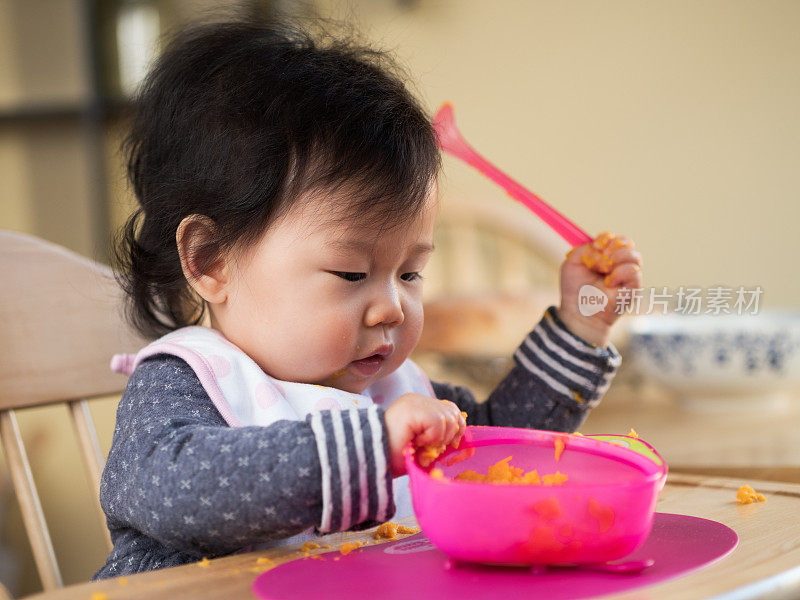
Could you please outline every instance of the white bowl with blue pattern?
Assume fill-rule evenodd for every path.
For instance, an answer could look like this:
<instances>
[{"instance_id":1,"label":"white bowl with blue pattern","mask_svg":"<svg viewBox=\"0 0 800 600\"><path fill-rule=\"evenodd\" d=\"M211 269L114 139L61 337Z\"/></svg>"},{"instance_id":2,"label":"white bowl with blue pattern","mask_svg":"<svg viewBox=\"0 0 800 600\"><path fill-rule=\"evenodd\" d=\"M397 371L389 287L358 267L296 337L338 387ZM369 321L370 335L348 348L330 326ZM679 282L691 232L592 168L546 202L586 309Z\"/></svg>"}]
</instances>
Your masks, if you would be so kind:
<instances>
[{"instance_id":1,"label":"white bowl with blue pattern","mask_svg":"<svg viewBox=\"0 0 800 600\"><path fill-rule=\"evenodd\" d=\"M632 365L644 377L674 392L685 407L696 410L762 409L784 407L793 397L800 398L800 311L763 311L755 315L687 315L677 314L636 316L629 324L630 335L628 352Z\"/></svg>"}]
</instances>

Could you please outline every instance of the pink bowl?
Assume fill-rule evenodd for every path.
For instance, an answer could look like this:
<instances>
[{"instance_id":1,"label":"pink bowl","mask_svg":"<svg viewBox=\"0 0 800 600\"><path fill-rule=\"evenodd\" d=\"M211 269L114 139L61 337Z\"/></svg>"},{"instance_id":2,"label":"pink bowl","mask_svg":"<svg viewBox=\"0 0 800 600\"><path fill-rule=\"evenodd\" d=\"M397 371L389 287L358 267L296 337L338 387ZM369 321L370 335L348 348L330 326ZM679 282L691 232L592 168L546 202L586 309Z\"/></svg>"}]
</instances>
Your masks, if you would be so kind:
<instances>
[{"instance_id":1,"label":"pink bowl","mask_svg":"<svg viewBox=\"0 0 800 600\"><path fill-rule=\"evenodd\" d=\"M582 564L610 561L626 556L645 541L652 527L657 497L666 480L667 466L655 450L640 439L626 436L583 436L547 431L500 427L469 427L457 450L449 449L426 469L419 465L409 445L405 456L416 518L427 538L439 549L454 559L473 562L520 565ZM456 475L468 469L486 474L488 466L511 455L510 464L526 471L537 469L540 475L559 471L569 478L562 486L501 485L453 480ZM554 449L557 438L564 442L565 448L557 463ZM429 471L435 467L443 471L445 479L431 478Z\"/></svg>"}]
</instances>

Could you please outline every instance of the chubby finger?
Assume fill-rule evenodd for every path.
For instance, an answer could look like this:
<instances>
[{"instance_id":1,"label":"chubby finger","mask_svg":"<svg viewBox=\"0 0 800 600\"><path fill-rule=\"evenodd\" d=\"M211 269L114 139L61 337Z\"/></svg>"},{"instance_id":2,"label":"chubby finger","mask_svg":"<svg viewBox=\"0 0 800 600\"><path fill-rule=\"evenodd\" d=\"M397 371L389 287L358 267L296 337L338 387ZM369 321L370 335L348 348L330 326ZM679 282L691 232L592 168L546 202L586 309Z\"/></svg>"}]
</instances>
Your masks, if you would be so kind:
<instances>
[{"instance_id":1,"label":"chubby finger","mask_svg":"<svg viewBox=\"0 0 800 600\"><path fill-rule=\"evenodd\" d=\"M442 407L447 415L448 427L444 443L456 446L462 434L465 427L464 420L460 410L456 404L450 401L444 400Z\"/></svg>"},{"instance_id":2,"label":"chubby finger","mask_svg":"<svg viewBox=\"0 0 800 600\"><path fill-rule=\"evenodd\" d=\"M591 242L591 245L595 250L605 254L609 254L623 247L633 247L633 242L627 237L615 234L608 231L603 231Z\"/></svg>"},{"instance_id":3,"label":"chubby finger","mask_svg":"<svg viewBox=\"0 0 800 600\"><path fill-rule=\"evenodd\" d=\"M454 447L458 448L460 444L461 440L466 432L466 413L459 410L459 428L458 435L454 443Z\"/></svg>"},{"instance_id":4,"label":"chubby finger","mask_svg":"<svg viewBox=\"0 0 800 600\"><path fill-rule=\"evenodd\" d=\"M461 411L456 406L456 412L455 416L456 422L456 431L452 439L449 443L454 448L459 448L461 440L466 432L466 413Z\"/></svg>"},{"instance_id":5,"label":"chubby finger","mask_svg":"<svg viewBox=\"0 0 800 600\"><path fill-rule=\"evenodd\" d=\"M613 264L610 256L600 251L593 247L591 247L580 255L580 262L589 269L595 272L603 274L607 274L613 269Z\"/></svg>"},{"instance_id":6,"label":"chubby finger","mask_svg":"<svg viewBox=\"0 0 800 600\"><path fill-rule=\"evenodd\" d=\"M614 267L626 263L630 263L638 265L641 269L643 262L641 253L633 248L625 247L617 250L610 254L610 260Z\"/></svg>"},{"instance_id":7,"label":"chubby finger","mask_svg":"<svg viewBox=\"0 0 800 600\"><path fill-rule=\"evenodd\" d=\"M642 280L641 273L641 268L637 263L626 262L615 267L606 277L604 281L605 285L609 287L623 287L633 289L641 287Z\"/></svg>"},{"instance_id":8,"label":"chubby finger","mask_svg":"<svg viewBox=\"0 0 800 600\"><path fill-rule=\"evenodd\" d=\"M447 426L442 442L443 444L448 445L455 442L458 438L459 424L458 422L459 420L455 415L449 414L446 416Z\"/></svg>"},{"instance_id":9,"label":"chubby finger","mask_svg":"<svg viewBox=\"0 0 800 600\"><path fill-rule=\"evenodd\" d=\"M641 255L635 251L633 242L625 236L618 236L607 231L601 233L589 244L576 248L568 254L568 262L578 261L594 272L607 275L611 273L617 264L623 262L637 262L641 267Z\"/></svg>"},{"instance_id":10,"label":"chubby finger","mask_svg":"<svg viewBox=\"0 0 800 600\"><path fill-rule=\"evenodd\" d=\"M442 441L447 428L447 421L445 415L442 411L430 410L422 419L422 429L417 434L414 439L415 446L431 445L436 446L442 445Z\"/></svg>"},{"instance_id":11,"label":"chubby finger","mask_svg":"<svg viewBox=\"0 0 800 600\"><path fill-rule=\"evenodd\" d=\"M608 231L603 231L594 238L591 244L597 250L602 251L618 236Z\"/></svg>"},{"instance_id":12,"label":"chubby finger","mask_svg":"<svg viewBox=\"0 0 800 600\"><path fill-rule=\"evenodd\" d=\"M591 243L587 243L579 246L574 247L567 252L565 262L573 264L581 264L583 255L589 253L596 252Z\"/></svg>"},{"instance_id":13,"label":"chubby finger","mask_svg":"<svg viewBox=\"0 0 800 600\"><path fill-rule=\"evenodd\" d=\"M461 440L466 431L466 413L461 411L457 405L454 405L455 411L455 416L457 429L451 444L454 448L458 448Z\"/></svg>"},{"instance_id":14,"label":"chubby finger","mask_svg":"<svg viewBox=\"0 0 800 600\"><path fill-rule=\"evenodd\" d=\"M610 240L603 250L607 254L611 254L621 248L633 248L634 246L633 242L628 237L624 236L618 236L614 235Z\"/></svg>"}]
</instances>

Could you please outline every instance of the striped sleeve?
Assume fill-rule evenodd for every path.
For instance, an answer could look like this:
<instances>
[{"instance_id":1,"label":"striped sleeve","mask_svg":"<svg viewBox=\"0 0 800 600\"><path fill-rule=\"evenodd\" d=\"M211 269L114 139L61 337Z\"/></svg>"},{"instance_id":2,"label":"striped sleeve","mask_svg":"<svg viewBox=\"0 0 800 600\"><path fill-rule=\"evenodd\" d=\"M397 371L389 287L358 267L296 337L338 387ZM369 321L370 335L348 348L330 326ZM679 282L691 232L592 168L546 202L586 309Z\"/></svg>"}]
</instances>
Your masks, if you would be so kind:
<instances>
[{"instance_id":1,"label":"striped sleeve","mask_svg":"<svg viewBox=\"0 0 800 600\"><path fill-rule=\"evenodd\" d=\"M558 316L553 305L546 310L542 319L515 352L514 358L516 363L542 381L552 393L559 395L564 401L584 404L590 408L597 405L607 390L621 362L621 357L612 344L604 348L590 344L570 332Z\"/></svg>"},{"instance_id":2,"label":"striped sleeve","mask_svg":"<svg viewBox=\"0 0 800 600\"><path fill-rule=\"evenodd\" d=\"M467 413L467 424L532 428L559 431L574 431L582 424L591 408L597 405L609 386L621 362L621 357L611 343L604 349L587 343L570 332L555 313L555 307L549 307L541 320L514 353L515 365L484 402L477 402L471 391L466 388L445 383L432 382L437 398L451 400Z\"/></svg>"},{"instance_id":3,"label":"striped sleeve","mask_svg":"<svg viewBox=\"0 0 800 600\"><path fill-rule=\"evenodd\" d=\"M381 407L372 406L366 409L336 410L325 410L312 413L307 418L315 438L321 467L322 489L322 514L318 529L320 533L347 530L364 523L383 522L391 518L395 511L390 466L388 456L388 442Z\"/></svg>"}]
</instances>

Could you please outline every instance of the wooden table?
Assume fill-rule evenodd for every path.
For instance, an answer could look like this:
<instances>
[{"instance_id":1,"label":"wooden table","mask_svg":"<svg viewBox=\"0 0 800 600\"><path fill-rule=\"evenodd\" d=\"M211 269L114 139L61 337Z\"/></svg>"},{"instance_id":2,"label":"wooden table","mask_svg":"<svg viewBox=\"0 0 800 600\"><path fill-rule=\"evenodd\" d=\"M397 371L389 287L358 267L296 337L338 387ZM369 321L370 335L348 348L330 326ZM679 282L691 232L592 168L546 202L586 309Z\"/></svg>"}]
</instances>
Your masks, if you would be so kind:
<instances>
[{"instance_id":1,"label":"wooden table","mask_svg":"<svg viewBox=\"0 0 800 600\"><path fill-rule=\"evenodd\" d=\"M603 597L633 600L674 600L715 597L739 600L753 598L794 599L800 597L800 485L775 482L749 482L759 491L768 495L767 503L737 505L735 495L741 481L672 473L669 478L656 507L659 512L686 514L719 521L734 529L740 537L740 544L733 553L716 564L671 581L619 595ZM108 600L141 598L150 600L183 598L236 600L254 598L250 590L253 580L271 566L257 563L260 557L269 557L277 564L301 557L297 545L273 550L231 556L213 560L205 566L194 564L98 582L72 586L56 592L44 593L29 597L42 600L90 600L95 593L105 593ZM319 542L336 548L345 541L361 541L375 544L370 531L355 533L339 533L320 538ZM414 526L412 518L397 521Z\"/></svg>"},{"instance_id":2,"label":"wooden table","mask_svg":"<svg viewBox=\"0 0 800 600\"><path fill-rule=\"evenodd\" d=\"M593 410L581 429L581 433L627 433L631 426L664 457L673 472L772 480L800 483L800 394L781 409L761 410L757 407L723 412L700 412L687 410L657 387L645 385L632 385L621 381L615 382L599 406Z\"/></svg>"}]
</instances>

